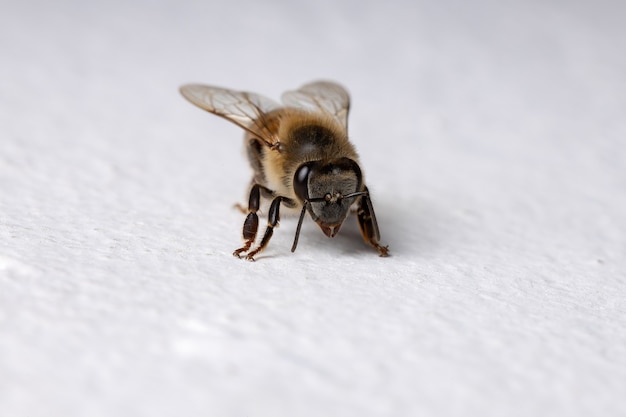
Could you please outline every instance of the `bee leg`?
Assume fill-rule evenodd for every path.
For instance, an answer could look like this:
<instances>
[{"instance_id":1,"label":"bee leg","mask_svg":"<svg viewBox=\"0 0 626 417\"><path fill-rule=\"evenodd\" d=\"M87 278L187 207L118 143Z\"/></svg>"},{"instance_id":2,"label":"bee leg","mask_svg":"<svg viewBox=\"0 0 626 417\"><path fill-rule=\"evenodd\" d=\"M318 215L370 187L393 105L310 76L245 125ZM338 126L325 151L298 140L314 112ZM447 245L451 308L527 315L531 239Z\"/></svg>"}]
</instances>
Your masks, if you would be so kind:
<instances>
[{"instance_id":1,"label":"bee leg","mask_svg":"<svg viewBox=\"0 0 626 417\"><path fill-rule=\"evenodd\" d=\"M379 230L372 203L367 188L365 188L366 193L360 200L357 212L357 217L362 236L365 241L376 249L381 257L385 257L389 256L388 246L382 246L379 244L380 236Z\"/></svg>"},{"instance_id":2,"label":"bee leg","mask_svg":"<svg viewBox=\"0 0 626 417\"><path fill-rule=\"evenodd\" d=\"M233 208L237 209L239 211L244 214L247 214L248 212L248 208L247 208L243 205L239 203L235 203L233 206Z\"/></svg>"},{"instance_id":3,"label":"bee leg","mask_svg":"<svg viewBox=\"0 0 626 417\"><path fill-rule=\"evenodd\" d=\"M268 217L268 224L263 237L258 247L252 251L246 256L246 260L255 261L254 256L263 250L267 245L273 234L273 230L278 224L280 220L279 210L282 202L284 202L288 205L294 204L291 200L285 197L277 196L272 202L269 210Z\"/></svg>"},{"instance_id":4,"label":"bee leg","mask_svg":"<svg viewBox=\"0 0 626 417\"><path fill-rule=\"evenodd\" d=\"M240 258L240 254L248 251L254 242L255 240L258 228L258 217L257 212L260 206L261 191L262 189L270 194L274 194L272 192L259 184L254 184L251 189L249 197L248 210L247 209L248 214L244 222L242 235L245 242L244 246L232 252L234 256Z\"/></svg>"}]
</instances>

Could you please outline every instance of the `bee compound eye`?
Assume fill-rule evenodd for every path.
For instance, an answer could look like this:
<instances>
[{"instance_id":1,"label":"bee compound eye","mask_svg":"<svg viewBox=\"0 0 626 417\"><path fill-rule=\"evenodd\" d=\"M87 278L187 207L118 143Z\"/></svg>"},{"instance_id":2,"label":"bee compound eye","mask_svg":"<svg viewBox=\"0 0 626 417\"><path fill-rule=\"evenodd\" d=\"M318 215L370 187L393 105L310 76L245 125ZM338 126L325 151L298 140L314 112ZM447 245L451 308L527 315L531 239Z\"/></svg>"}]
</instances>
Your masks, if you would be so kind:
<instances>
[{"instance_id":1,"label":"bee compound eye","mask_svg":"<svg viewBox=\"0 0 626 417\"><path fill-rule=\"evenodd\" d=\"M296 194L301 200L305 201L309 199L308 190L308 183L310 174L312 170L312 163L308 163L300 166L296 171L294 176L293 183L294 190Z\"/></svg>"}]
</instances>

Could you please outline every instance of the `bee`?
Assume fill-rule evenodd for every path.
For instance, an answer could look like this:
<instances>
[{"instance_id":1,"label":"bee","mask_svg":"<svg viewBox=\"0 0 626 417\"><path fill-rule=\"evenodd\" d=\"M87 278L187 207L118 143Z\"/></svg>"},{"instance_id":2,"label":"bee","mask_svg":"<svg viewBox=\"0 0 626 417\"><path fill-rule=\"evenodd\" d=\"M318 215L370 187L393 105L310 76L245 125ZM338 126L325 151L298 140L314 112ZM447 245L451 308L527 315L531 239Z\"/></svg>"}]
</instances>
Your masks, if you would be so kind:
<instances>
[{"instance_id":1,"label":"bee","mask_svg":"<svg viewBox=\"0 0 626 417\"><path fill-rule=\"evenodd\" d=\"M257 254L266 248L280 219L281 206L300 213L291 252L296 249L303 220L307 212L328 238L336 236L352 208L356 208L356 215L363 239L384 257L389 255L388 247L380 244L380 234L369 191L364 182L363 174L355 148L349 141L347 131L350 100L347 90L336 82L318 81L307 84L296 90L285 92L282 96L282 104L258 94L198 84L183 85L180 89L181 94L194 105L228 120L245 130L244 140L248 158L254 173L242 235L245 244L233 252L234 256L252 261ZM268 224L260 243L253 249L259 225L258 213L262 198L272 199L268 214Z\"/></svg>"}]
</instances>

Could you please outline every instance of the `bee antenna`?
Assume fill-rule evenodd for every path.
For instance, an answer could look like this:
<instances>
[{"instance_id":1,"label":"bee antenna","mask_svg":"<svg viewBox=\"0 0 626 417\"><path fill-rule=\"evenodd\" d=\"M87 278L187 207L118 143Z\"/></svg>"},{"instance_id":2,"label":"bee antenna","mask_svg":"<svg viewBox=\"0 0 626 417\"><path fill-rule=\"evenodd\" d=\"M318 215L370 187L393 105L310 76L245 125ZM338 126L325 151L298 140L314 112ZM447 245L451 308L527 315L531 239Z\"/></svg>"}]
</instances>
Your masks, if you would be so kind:
<instances>
[{"instance_id":1,"label":"bee antenna","mask_svg":"<svg viewBox=\"0 0 626 417\"><path fill-rule=\"evenodd\" d=\"M304 216L305 216L307 206L310 202L307 200L305 200L303 206L299 219L293 244L291 250L291 252L295 252L297 245L301 228Z\"/></svg>"},{"instance_id":2,"label":"bee antenna","mask_svg":"<svg viewBox=\"0 0 626 417\"><path fill-rule=\"evenodd\" d=\"M351 198L361 196L368 195L368 192L366 191L362 191L360 192L356 192L349 194L343 196L343 198Z\"/></svg>"}]
</instances>

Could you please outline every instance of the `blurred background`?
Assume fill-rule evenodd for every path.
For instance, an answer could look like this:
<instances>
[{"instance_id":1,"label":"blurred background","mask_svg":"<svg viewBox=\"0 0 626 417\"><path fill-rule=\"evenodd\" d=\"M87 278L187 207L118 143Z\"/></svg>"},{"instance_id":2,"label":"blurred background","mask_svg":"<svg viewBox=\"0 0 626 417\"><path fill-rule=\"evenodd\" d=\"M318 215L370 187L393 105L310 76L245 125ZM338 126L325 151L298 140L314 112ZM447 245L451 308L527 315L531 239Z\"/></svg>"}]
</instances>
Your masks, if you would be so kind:
<instances>
[{"instance_id":1,"label":"blurred background","mask_svg":"<svg viewBox=\"0 0 626 417\"><path fill-rule=\"evenodd\" d=\"M274 1L62 1L2 1L0 13L0 414L9 416L277 415L481 415L624 415L625 361L626 142L626 36L624 3L616 1L318 1L314 3ZM195 82L257 92L277 99L282 92L318 78L337 80L351 91L350 135L361 156L385 243L395 256L382 262L363 245L354 223L331 242L306 221L296 254L288 253L296 221L285 218L266 253L253 265L230 256L239 243L242 217L231 205L244 201L251 174L243 154L240 128L190 106L178 93L179 85Z\"/></svg>"}]
</instances>

